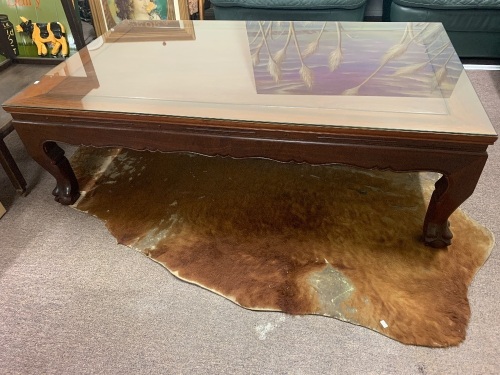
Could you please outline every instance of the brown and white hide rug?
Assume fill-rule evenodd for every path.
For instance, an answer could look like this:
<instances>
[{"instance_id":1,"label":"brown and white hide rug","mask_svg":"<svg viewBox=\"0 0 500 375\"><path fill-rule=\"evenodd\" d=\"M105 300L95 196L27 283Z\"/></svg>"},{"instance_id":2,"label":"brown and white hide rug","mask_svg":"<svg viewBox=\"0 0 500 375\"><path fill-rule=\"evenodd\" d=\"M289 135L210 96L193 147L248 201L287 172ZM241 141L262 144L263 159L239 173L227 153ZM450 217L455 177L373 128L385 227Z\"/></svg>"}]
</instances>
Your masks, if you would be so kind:
<instances>
[{"instance_id":1,"label":"brown and white hide rug","mask_svg":"<svg viewBox=\"0 0 500 375\"><path fill-rule=\"evenodd\" d=\"M451 246L438 250L423 245L420 239L424 214L437 174L376 172L339 166L315 166L258 159L236 159L185 154L167 154L114 149L79 148L72 161L83 192L75 207L102 219L118 242L137 250L164 266L175 276L221 295L248 309L281 311L292 314L319 314L364 326L407 344L441 347L459 344L465 337L470 314L467 291L475 274L489 256L494 241L491 233L459 210L450 218L455 237Z\"/></svg>"}]
</instances>

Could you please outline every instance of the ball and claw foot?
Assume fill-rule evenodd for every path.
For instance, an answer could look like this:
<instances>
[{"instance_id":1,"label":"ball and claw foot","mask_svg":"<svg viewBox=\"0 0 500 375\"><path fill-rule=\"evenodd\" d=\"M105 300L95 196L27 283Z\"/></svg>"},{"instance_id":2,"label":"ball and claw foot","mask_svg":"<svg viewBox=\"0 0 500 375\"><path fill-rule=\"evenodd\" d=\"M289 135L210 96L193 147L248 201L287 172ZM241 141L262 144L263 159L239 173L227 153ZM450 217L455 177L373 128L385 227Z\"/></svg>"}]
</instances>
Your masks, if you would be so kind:
<instances>
[{"instance_id":1,"label":"ball and claw foot","mask_svg":"<svg viewBox=\"0 0 500 375\"><path fill-rule=\"evenodd\" d=\"M446 223L441 224L429 223L424 234L424 241L426 245L435 248L443 248L451 245L451 239L454 237L450 229L450 225L449 221L444 222Z\"/></svg>"},{"instance_id":2,"label":"ball and claw foot","mask_svg":"<svg viewBox=\"0 0 500 375\"><path fill-rule=\"evenodd\" d=\"M66 186L63 188L58 187L60 186L56 186L52 192L52 194L55 198L53 199L59 203L65 205L70 205L76 202L80 195L78 191L75 194L71 186Z\"/></svg>"}]
</instances>

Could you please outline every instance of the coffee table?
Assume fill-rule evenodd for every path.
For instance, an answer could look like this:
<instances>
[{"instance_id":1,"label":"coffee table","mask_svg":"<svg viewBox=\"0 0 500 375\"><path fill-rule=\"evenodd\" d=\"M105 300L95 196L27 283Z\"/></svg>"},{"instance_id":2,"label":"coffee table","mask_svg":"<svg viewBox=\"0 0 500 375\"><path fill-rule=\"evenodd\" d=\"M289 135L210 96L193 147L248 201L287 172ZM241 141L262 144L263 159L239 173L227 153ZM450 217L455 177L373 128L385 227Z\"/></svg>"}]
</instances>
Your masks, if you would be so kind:
<instances>
[{"instance_id":1,"label":"coffee table","mask_svg":"<svg viewBox=\"0 0 500 375\"><path fill-rule=\"evenodd\" d=\"M397 172L432 171L441 173L423 220L423 241L430 246L445 247L451 243L449 216L473 193L487 158L487 147L496 141L497 136L441 24L371 23L253 22L125 21L55 68L24 91L4 103L4 109L12 114L14 125L31 156L56 179L55 200L63 204L73 204L79 196L79 187L71 166L56 142L101 147L116 147L165 152L187 152L243 158L260 157L285 162L320 164L338 163L363 168L389 170Z\"/></svg>"}]
</instances>

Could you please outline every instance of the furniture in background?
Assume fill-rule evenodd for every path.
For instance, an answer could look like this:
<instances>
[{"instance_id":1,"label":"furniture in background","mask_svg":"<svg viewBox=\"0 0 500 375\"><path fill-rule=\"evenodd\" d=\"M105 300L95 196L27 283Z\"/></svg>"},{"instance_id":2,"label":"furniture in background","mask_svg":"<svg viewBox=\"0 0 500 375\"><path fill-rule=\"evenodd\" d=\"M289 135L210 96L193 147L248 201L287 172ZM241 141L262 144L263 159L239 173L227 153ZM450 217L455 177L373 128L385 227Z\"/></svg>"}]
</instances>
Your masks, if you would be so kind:
<instances>
[{"instance_id":1,"label":"furniture in background","mask_svg":"<svg viewBox=\"0 0 500 375\"><path fill-rule=\"evenodd\" d=\"M26 195L26 189L27 183L23 176L10 152L7 147L3 139L14 130L12 123L11 116L6 113L2 111L4 113L0 113L0 163L5 171L10 180L18 193L22 195ZM6 122L3 121L8 118Z\"/></svg>"},{"instance_id":2,"label":"furniture in background","mask_svg":"<svg viewBox=\"0 0 500 375\"><path fill-rule=\"evenodd\" d=\"M215 15L215 19L222 20L275 20L294 21L298 20L321 21L363 21L367 0L301 0L292 2L288 0L211 0L212 7Z\"/></svg>"},{"instance_id":3,"label":"furniture in background","mask_svg":"<svg viewBox=\"0 0 500 375\"><path fill-rule=\"evenodd\" d=\"M500 0L495 0L384 0L384 20L396 22L441 22L446 30L455 49L460 57L479 58L500 58Z\"/></svg>"},{"instance_id":4,"label":"furniture in background","mask_svg":"<svg viewBox=\"0 0 500 375\"><path fill-rule=\"evenodd\" d=\"M0 104L35 81L41 76L51 69L51 66L43 65L38 64L34 65L11 63L7 68L0 73ZM12 184L20 195L26 195L26 191L27 183L5 143L4 138L10 134L14 129L11 115L6 112L0 106L0 163L5 171Z\"/></svg>"},{"instance_id":5,"label":"furniture in background","mask_svg":"<svg viewBox=\"0 0 500 375\"><path fill-rule=\"evenodd\" d=\"M4 142L5 137L11 133L14 129L11 116L0 107L0 162L8 177L18 193L22 195L26 194L26 188L27 184L12 155ZM4 74L0 74L0 86L2 89L0 92L0 103L4 101L14 94L12 83L4 80ZM6 61L10 64L5 64L4 69L7 69L12 64L10 59ZM8 54L9 57L15 58L16 55ZM11 51L7 49L5 50L11 52Z\"/></svg>"}]
</instances>

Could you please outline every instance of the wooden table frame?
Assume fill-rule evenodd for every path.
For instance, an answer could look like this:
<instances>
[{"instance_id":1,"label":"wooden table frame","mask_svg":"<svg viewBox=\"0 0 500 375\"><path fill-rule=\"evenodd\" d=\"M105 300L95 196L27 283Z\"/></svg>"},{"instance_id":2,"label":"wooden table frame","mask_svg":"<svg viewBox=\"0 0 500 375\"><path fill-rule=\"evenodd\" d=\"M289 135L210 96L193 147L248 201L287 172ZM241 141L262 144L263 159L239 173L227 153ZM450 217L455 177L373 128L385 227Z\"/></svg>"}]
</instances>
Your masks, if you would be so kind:
<instances>
[{"instance_id":1,"label":"wooden table frame","mask_svg":"<svg viewBox=\"0 0 500 375\"><path fill-rule=\"evenodd\" d=\"M263 157L285 162L303 162L313 164L337 163L356 167L404 172L417 171L434 171L444 174L437 182L427 210L423 226L423 242L434 247L445 247L451 243L452 234L449 227L448 217L473 193L487 159L486 147L496 141L497 136L477 136L410 132L338 127L292 126L288 124L234 121L218 119L160 116L105 112L86 112L73 110L41 109L35 114L25 109L6 105L5 109L13 115L15 127L31 156L56 179L57 185L53 192L56 201L66 205L74 203L79 196L79 187L73 171L57 141L75 145L90 145L98 147L123 147L139 150L170 152L193 152L211 156L229 156L238 158Z\"/></svg>"},{"instance_id":2,"label":"wooden table frame","mask_svg":"<svg viewBox=\"0 0 500 375\"><path fill-rule=\"evenodd\" d=\"M320 126L304 124L250 120L234 120L219 118L177 116L166 114L141 114L127 111L126 107L118 111L93 111L82 108L81 98L100 85L89 53L85 48L79 54L86 71L86 77L52 76L48 84L33 87L27 94L22 93L6 102L3 107L13 116L13 124L31 156L57 180L53 194L57 202L67 205L72 204L79 198L79 185L70 164L57 142L98 147L123 147L138 150L169 152L191 152L212 156L228 156L238 158L262 157L279 161L315 164L340 164L369 169L389 170L399 172L433 171L443 174L435 186L423 223L423 242L434 247L445 247L451 244L452 235L448 220L451 214L473 193L487 159L487 147L496 141L497 135L493 132L484 134L454 133L378 128L339 126ZM30 103L30 96L38 97L37 111ZM52 98L48 93L57 86L57 94ZM75 96L75 86L79 92Z\"/></svg>"}]
</instances>

